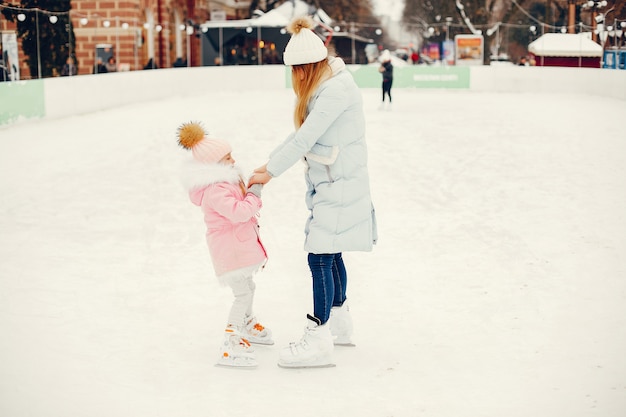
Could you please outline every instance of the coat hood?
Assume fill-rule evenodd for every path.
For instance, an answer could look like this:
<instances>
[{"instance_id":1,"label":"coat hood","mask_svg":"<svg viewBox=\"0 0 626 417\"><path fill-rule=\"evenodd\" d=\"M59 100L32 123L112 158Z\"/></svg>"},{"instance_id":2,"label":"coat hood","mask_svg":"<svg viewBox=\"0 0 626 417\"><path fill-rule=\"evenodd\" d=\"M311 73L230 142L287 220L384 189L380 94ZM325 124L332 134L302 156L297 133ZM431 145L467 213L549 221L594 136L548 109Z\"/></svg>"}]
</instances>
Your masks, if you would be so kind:
<instances>
[{"instance_id":1,"label":"coat hood","mask_svg":"<svg viewBox=\"0 0 626 417\"><path fill-rule=\"evenodd\" d=\"M335 57L330 56L329 58L328 56L328 62L332 70L332 76L334 76L345 69L346 66L345 63L341 58Z\"/></svg>"},{"instance_id":2,"label":"coat hood","mask_svg":"<svg viewBox=\"0 0 626 417\"><path fill-rule=\"evenodd\" d=\"M195 204L200 206L205 188L212 184L225 182L233 184L238 184L243 178L241 170L236 166L218 164L209 164L203 163L193 160L187 160L183 163L181 181L186 190L188 190L191 200Z\"/></svg>"}]
</instances>

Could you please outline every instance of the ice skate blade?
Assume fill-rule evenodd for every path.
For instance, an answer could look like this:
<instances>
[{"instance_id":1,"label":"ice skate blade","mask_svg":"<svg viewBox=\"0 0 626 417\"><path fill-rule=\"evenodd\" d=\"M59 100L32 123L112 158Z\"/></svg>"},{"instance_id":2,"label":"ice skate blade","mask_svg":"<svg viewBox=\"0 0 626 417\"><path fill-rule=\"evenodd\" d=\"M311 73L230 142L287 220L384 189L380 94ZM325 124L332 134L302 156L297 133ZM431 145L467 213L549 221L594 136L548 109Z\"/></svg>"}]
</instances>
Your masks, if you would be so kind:
<instances>
[{"instance_id":1,"label":"ice skate blade","mask_svg":"<svg viewBox=\"0 0 626 417\"><path fill-rule=\"evenodd\" d=\"M259 364L249 365L237 365L227 364L217 363L213 366L220 368L230 369L243 370L253 370L257 368Z\"/></svg>"},{"instance_id":2,"label":"ice skate blade","mask_svg":"<svg viewBox=\"0 0 626 417\"><path fill-rule=\"evenodd\" d=\"M311 364L313 365L301 364L285 364L277 363L278 367L286 369L304 369L325 368L329 368L336 367L336 364L327 364L317 365Z\"/></svg>"},{"instance_id":3,"label":"ice skate blade","mask_svg":"<svg viewBox=\"0 0 626 417\"><path fill-rule=\"evenodd\" d=\"M215 364L216 367L235 369L253 369L257 367L258 363L256 359L248 358L238 358L234 359L219 359Z\"/></svg>"},{"instance_id":4,"label":"ice skate blade","mask_svg":"<svg viewBox=\"0 0 626 417\"><path fill-rule=\"evenodd\" d=\"M341 336L335 336L333 340L334 347L335 346L348 346L352 347L356 346L349 337Z\"/></svg>"},{"instance_id":5,"label":"ice skate blade","mask_svg":"<svg viewBox=\"0 0 626 417\"><path fill-rule=\"evenodd\" d=\"M259 345L265 345L267 346L274 345L274 341L273 340L269 340L255 339L250 338L246 339L252 344Z\"/></svg>"}]
</instances>

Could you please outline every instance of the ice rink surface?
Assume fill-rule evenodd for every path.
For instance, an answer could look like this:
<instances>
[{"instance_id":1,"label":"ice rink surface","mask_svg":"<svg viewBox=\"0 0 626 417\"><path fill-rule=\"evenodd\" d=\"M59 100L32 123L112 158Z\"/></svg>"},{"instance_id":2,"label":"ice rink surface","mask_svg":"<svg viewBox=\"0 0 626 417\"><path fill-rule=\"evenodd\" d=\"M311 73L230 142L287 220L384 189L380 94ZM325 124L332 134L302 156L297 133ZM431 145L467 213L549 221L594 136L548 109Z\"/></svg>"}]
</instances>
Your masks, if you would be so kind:
<instances>
[{"instance_id":1,"label":"ice rink surface","mask_svg":"<svg viewBox=\"0 0 626 417\"><path fill-rule=\"evenodd\" d=\"M249 416L460 417L623 417L626 410L626 170L625 101L585 95L482 93L463 91L393 90L393 110L378 110L380 90L363 90L372 188L381 239L372 253L346 253L349 303L355 323L354 348L335 348L335 369L287 370L275 366L279 348L299 339L312 306L310 278L302 245L305 218L303 165L299 163L264 188L260 224L270 262L257 278L256 315L274 332L276 345L256 348L260 366L251 372L214 367L232 295L216 281L205 244L202 213L190 203L179 181L179 166L186 153L175 145L175 130L183 121L200 120L213 135L231 141L234 157L247 174L266 161L267 154L292 130L293 93L288 90L268 91L225 92L139 104L58 120L31 121L0 129L0 417L228 417Z\"/></svg>"}]
</instances>

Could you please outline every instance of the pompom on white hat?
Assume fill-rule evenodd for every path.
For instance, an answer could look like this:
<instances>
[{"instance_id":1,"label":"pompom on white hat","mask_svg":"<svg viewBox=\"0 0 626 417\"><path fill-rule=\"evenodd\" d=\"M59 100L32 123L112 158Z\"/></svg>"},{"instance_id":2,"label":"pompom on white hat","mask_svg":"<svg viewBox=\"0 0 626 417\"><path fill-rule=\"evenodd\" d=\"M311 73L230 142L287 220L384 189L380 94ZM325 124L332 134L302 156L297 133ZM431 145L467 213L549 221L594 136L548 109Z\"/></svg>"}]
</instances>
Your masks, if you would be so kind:
<instances>
[{"instance_id":1,"label":"pompom on white hat","mask_svg":"<svg viewBox=\"0 0 626 417\"><path fill-rule=\"evenodd\" d=\"M283 60L285 65L299 65L318 62L326 59L328 55L328 51L321 38L313 31L314 23L310 17L306 16L294 18L286 28L292 35L287 45L283 54Z\"/></svg>"},{"instance_id":2,"label":"pompom on white hat","mask_svg":"<svg viewBox=\"0 0 626 417\"><path fill-rule=\"evenodd\" d=\"M232 149L228 142L215 138L210 138L200 123L196 122L188 122L181 125L177 131L178 144L182 147L191 151L193 156L196 161L204 163L217 163L225 156L232 152Z\"/></svg>"}]
</instances>

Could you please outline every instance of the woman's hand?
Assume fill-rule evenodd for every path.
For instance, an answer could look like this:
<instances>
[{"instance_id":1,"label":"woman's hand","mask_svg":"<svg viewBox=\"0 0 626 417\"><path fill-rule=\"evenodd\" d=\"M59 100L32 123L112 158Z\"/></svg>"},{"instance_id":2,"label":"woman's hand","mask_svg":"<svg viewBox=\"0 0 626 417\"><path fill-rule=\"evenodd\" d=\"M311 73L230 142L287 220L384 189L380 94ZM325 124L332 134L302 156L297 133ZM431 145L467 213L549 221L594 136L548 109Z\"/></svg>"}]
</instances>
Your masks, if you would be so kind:
<instances>
[{"instance_id":1,"label":"woman's hand","mask_svg":"<svg viewBox=\"0 0 626 417\"><path fill-rule=\"evenodd\" d=\"M254 174L250 178L248 182L248 187L254 184L267 184L272 178L267 171L266 164L254 170Z\"/></svg>"}]
</instances>

